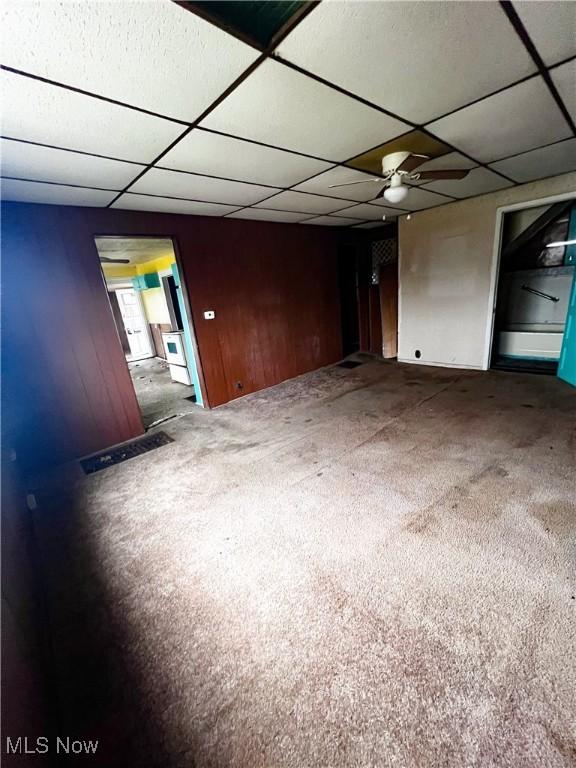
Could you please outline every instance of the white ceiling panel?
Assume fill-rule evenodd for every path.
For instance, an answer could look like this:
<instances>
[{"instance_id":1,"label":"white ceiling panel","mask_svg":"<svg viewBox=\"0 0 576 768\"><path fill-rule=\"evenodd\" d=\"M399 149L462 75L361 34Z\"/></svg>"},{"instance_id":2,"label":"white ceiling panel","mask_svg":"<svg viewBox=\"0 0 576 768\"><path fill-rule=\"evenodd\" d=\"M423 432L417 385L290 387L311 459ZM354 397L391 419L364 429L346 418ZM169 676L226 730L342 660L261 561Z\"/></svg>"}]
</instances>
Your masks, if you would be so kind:
<instances>
[{"instance_id":1,"label":"white ceiling panel","mask_svg":"<svg viewBox=\"0 0 576 768\"><path fill-rule=\"evenodd\" d=\"M513 5L545 64L549 66L576 54L576 4L573 0L561 1L556 0L550 1L544 0L530 1L524 0L520 2L516 0Z\"/></svg>"},{"instance_id":2,"label":"white ceiling panel","mask_svg":"<svg viewBox=\"0 0 576 768\"><path fill-rule=\"evenodd\" d=\"M201 130L194 130L163 157L160 164L164 167L201 173L257 183L288 187L312 175L330 167L329 163Z\"/></svg>"},{"instance_id":3,"label":"white ceiling panel","mask_svg":"<svg viewBox=\"0 0 576 768\"><path fill-rule=\"evenodd\" d=\"M184 131L183 127L173 122L141 113L28 78L3 71L1 77L3 102L5 106L2 116L2 134L6 136L144 163L150 162Z\"/></svg>"},{"instance_id":4,"label":"white ceiling panel","mask_svg":"<svg viewBox=\"0 0 576 768\"><path fill-rule=\"evenodd\" d=\"M244 205L250 205L272 195L278 190L273 188L214 178L187 173L152 168L130 188L132 192L149 194L159 196L163 195L190 199L195 200L223 203L239 206Z\"/></svg>"},{"instance_id":5,"label":"white ceiling panel","mask_svg":"<svg viewBox=\"0 0 576 768\"><path fill-rule=\"evenodd\" d=\"M384 226L383 222L365 222L367 223L358 224L351 228L356 229L371 229L378 228Z\"/></svg>"},{"instance_id":6,"label":"white ceiling panel","mask_svg":"<svg viewBox=\"0 0 576 768\"><path fill-rule=\"evenodd\" d=\"M383 216L386 216L387 219L396 217L402 213L395 209L382 206L376 206L366 203L364 204L360 204L346 209L345 212L346 217L351 217L366 220L378 220L383 221Z\"/></svg>"},{"instance_id":7,"label":"white ceiling panel","mask_svg":"<svg viewBox=\"0 0 576 768\"><path fill-rule=\"evenodd\" d=\"M317 82L277 62L269 60L264 63L211 113L202 123L206 127L335 161L345 160L409 130L409 126Z\"/></svg>"},{"instance_id":8,"label":"white ceiling panel","mask_svg":"<svg viewBox=\"0 0 576 768\"><path fill-rule=\"evenodd\" d=\"M41 181L47 181L117 190L123 189L145 166L65 151L37 145L2 139L0 146L0 152L2 175Z\"/></svg>"},{"instance_id":9,"label":"white ceiling panel","mask_svg":"<svg viewBox=\"0 0 576 768\"><path fill-rule=\"evenodd\" d=\"M295 223L304 221L311 216L308 214L284 211L269 210L261 208L248 208L232 214L226 218L234 218L254 220L271 221L276 222Z\"/></svg>"},{"instance_id":10,"label":"white ceiling panel","mask_svg":"<svg viewBox=\"0 0 576 768\"><path fill-rule=\"evenodd\" d=\"M168 116L192 122L258 57L257 51L172 2L99 2L95 0L80 2L7 2L2 5L3 27L11 32L3 40L3 64Z\"/></svg>"},{"instance_id":11,"label":"white ceiling panel","mask_svg":"<svg viewBox=\"0 0 576 768\"><path fill-rule=\"evenodd\" d=\"M482 194L512 186L512 182L507 181L500 176L485 168L480 167L472 170L464 179L458 180L443 180L427 183L424 188L426 191L431 190L458 198L464 198Z\"/></svg>"},{"instance_id":12,"label":"white ceiling panel","mask_svg":"<svg viewBox=\"0 0 576 768\"><path fill-rule=\"evenodd\" d=\"M322 216L307 220L305 223L309 224L325 226L349 226L357 222L355 219L335 216Z\"/></svg>"},{"instance_id":13,"label":"white ceiling panel","mask_svg":"<svg viewBox=\"0 0 576 768\"><path fill-rule=\"evenodd\" d=\"M523 183L538 179L570 172L576 169L576 139L571 139L493 163L492 167L519 182Z\"/></svg>"},{"instance_id":14,"label":"white ceiling panel","mask_svg":"<svg viewBox=\"0 0 576 768\"><path fill-rule=\"evenodd\" d=\"M164 198L160 197L146 196L135 194L125 193L110 207L115 208L142 211L150 211L212 216L222 216L235 210L235 206L212 203Z\"/></svg>"},{"instance_id":15,"label":"white ceiling panel","mask_svg":"<svg viewBox=\"0 0 576 768\"><path fill-rule=\"evenodd\" d=\"M102 207L110 203L117 193L108 191L88 189L77 187L56 185L52 184L8 179L1 179L1 196L3 201L13 201L59 205L84 206L91 206Z\"/></svg>"},{"instance_id":16,"label":"white ceiling panel","mask_svg":"<svg viewBox=\"0 0 576 768\"><path fill-rule=\"evenodd\" d=\"M552 70L550 74L574 122L576 122L576 59ZM571 4L576 8L576 3L568 2Z\"/></svg>"},{"instance_id":17,"label":"white ceiling panel","mask_svg":"<svg viewBox=\"0 0 576 768\"><path fill-rule=\"evenodd\" d=\"M411 187L407 197L401 203L403 210L397 213L402 216L405 211L414 211L432 207L452 202L449 198L422 188L416 187ZM377 206L381 201L373 201ZM385 205L387 201L383 200L381 204Z\"/></svg>"},{"instance_id":18,"label":"white ceiling panel","mask_svg":"<svg viewBox=\"0 0 576 768\"><path fill-rule=\"evenodd\" d=\"M489 162L567 137L572 133L542 78L538 76L467 107L427 126L432 133L482 162Z\"/></svg>"},{"instance_id":19,"label":"white ceiling panel","mask_svg":"<svg viewBox=\"0 0 576 768\"><path fill-rule=\"evenodd\" d=\"M303 212L312 214L317 213L328 213L339 210L352 204L339 199L319 196L293 191L284 191L277 195L260 203L258 207L290 211Z\"/></svg>"},{"instance_id":20,"label":"white ceiling panel","mask_svg":"<svg viewBox=\"0 0 576 768\"><path fill-rule=\"evenodd\" d=\"M331 184L343 184L350 181L364 181L375 177L346 167L338 166L296 186L296 190L340 198L353 201L364 202L370 200L376 195L380 188L377 183L354 184L349 186L330 188Z\"/></svg>"},{"instance_id":21,"label":"white ceiling panel","mask_svg":"<svg viewBox=\"0 0 576 768\"><path fill-rule=\"evenodd\" d=\"M402 117L417 123L428 121L536 71L536 67L498 4L494 2L404 2L323 2L289 35L278 50L281 56Z\"/></svg>"}]
</instances>

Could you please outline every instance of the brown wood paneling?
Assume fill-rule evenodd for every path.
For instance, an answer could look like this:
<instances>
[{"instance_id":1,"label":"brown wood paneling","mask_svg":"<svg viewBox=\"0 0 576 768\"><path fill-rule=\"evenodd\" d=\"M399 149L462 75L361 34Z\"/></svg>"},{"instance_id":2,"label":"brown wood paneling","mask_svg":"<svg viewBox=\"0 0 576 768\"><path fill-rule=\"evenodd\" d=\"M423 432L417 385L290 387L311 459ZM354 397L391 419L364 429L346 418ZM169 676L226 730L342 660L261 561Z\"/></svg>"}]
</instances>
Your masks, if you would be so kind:
<instances>
[{"instance_id":1,"label":"brown wood paneling","mask_svg":"<svg viewBox=\"0 0 576 768\"><path fill-rule=\"evenodd\" d=\"M382 354L384 358L397 358L398 325L398 263L394 262L380 266L379 282L380 296L380 308L382 319Z\"/></svg>"},{"instance_id":2,"label":"brown wood paneling","mask_svg":"<svg viewBox=\"0 0 576 768\"><path fill-rule=\"evenodd\" d=\"M3 302L5 402L10 440L29 456L29 466L75 458L136 436L143 431L140 413L111 312L93 238L97 235L172 237L191 313L205 404L212 407L340 359L341 343L337 258L342 234L330 228L102 209L61 207L8 203L3 206ZM216 320L204 320L203 312L214 309Z\"/></svg>"},{"instance_id":3,"label":"brown wood paneling","mask_svg":"<svg viewBox=\"0 0 576 768\"><path fill-rule=\"evenodd\" d=\"M359 328L359 338L360 350L365 351L370 351L371 347L370 303L371 275L371 257L368 247L358 248L357 263L357 285Z\"/></svg>"},{"instance_id":4,"label":"brown wood paneling","mask_svg":"<svg viewBox=\"0 0 576 768\"><path fill-rule=\"evenodd\" d=\"M369 314L370 336L370 350L373 354L382 355L382 321L380 305L380 294L378 284L370 285L369 294Z\"/></svg>"},{"instance_id":5,"label":"brown wood paneling","mask_svg":"<svg viewBox=\"0 0 576 768\"><path fill-rule=\"evenodd\" d=\"M130 354L130 347L128 337L125 328L119 304L117 295L115 291L108 291L108 295L113 316L122 348L125 354Z\"/></svg>"}]
</instances>

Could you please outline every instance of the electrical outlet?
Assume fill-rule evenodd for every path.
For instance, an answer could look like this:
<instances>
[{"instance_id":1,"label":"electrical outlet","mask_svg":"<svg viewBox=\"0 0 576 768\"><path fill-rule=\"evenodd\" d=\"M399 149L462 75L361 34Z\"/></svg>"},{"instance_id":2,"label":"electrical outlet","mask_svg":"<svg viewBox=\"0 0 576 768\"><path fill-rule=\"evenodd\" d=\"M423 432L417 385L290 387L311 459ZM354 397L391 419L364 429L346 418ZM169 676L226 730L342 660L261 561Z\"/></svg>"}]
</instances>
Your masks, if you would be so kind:
<instances>
[{"instance_id":1,"label":"electrical outlet","mask_svg":"<svg viewBox=\"0 0 576 768\"><path fill-rule=\"evenodd\" d=\"M215 318L215 312L211 310L207 311L204 311L204 317L206 320L210 320Z\"/></svg>"}]
</instances>

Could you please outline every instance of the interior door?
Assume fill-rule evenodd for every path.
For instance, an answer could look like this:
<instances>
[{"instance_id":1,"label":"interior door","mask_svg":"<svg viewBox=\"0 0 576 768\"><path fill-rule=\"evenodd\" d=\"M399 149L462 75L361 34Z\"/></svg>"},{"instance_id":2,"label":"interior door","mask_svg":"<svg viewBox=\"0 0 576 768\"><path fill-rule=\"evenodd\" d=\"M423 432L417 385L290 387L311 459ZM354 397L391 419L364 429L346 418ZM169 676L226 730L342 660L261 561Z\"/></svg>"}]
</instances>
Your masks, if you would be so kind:
<instances>
[{"instance_id":1,"label":"interior door","mask_svg":"<svg viewBox=\"0 0 576 768\"><path fill-rule=\"evenodd\" d=\"M557 376L576 388L576 272L575 272L567 315Z\"/></svg>"},{"instance_id":2,"label":"interior door","mask_svg":"<svg viewBox=\"0 0 576 768\"><path fill-rule=\"evenodd\" d=\"M130 347L130 354L128 359L134 360L152 356L152 350L149 337L146 318L142 309L141 303L138 296L133 288L123 288L116 291L121 314Z\"/></svg>"}]
</instances>

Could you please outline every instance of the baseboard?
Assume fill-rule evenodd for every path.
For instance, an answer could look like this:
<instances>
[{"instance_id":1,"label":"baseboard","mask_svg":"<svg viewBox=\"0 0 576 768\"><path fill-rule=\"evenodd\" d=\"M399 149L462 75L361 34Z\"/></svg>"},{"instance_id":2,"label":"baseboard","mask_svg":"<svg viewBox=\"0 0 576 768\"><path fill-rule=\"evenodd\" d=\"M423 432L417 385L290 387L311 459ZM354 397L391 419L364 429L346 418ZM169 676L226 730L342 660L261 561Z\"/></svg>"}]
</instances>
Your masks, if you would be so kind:
<instances>
[{"instance_id":1,"label":"baseboard","mask_svg":"<svg viewBox=\"0 0 576 768\"><path fill-rule=\"evenodd\" d=\"M473 370L482 371L486 369L481 365L470 365L458 363L450 363L431 361L419 359L420 360L411 359L397 358L398 363L402 363L425 366L439 367L455 369Z\"/></svg>"}]
</instances>

